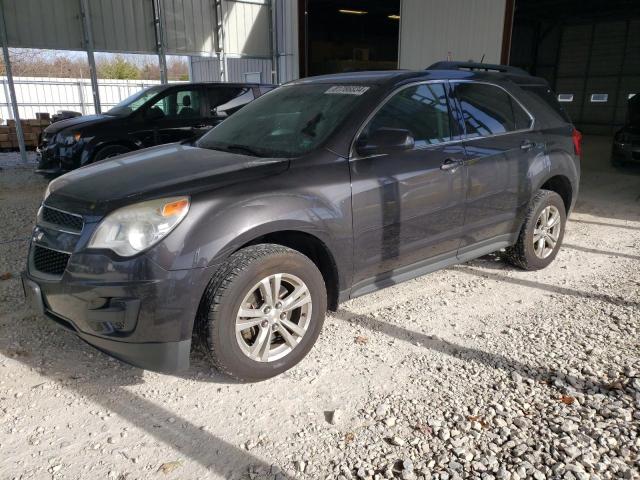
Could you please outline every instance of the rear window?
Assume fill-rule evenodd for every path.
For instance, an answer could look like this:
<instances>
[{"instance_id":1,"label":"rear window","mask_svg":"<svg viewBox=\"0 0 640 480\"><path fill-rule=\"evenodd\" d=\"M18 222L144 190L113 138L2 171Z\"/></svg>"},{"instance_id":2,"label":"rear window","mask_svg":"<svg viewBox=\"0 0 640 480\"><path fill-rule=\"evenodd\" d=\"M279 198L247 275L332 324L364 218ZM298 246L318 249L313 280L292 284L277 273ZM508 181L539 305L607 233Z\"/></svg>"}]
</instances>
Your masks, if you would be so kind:
<instances>
[{"instance_id":1,"label":"rear window","mask_svg":"<svg viewBox=\"0 0 640 480\"><path fill-rule=\"evenodd\" d=\"M549 107L567 123L571 123L570 117L559 102L557 100L556 96L552 90L545 86L539 85L521 85L520 88L524 91L535 95L538 99L542 100L545 105Z\"/></svg>"},{"instance_id":2,"label":"rear window","mask_svg":"<svg viewBox=\"0 0 640 480\"><path fill-rule=\"evenodd\" d=\"M531 118L508 92L494 85L481 83L454 83L454 95L458 99L464 120L467 137L487 136L528 129L531 124Z\"/></svg>"}]
</instances>

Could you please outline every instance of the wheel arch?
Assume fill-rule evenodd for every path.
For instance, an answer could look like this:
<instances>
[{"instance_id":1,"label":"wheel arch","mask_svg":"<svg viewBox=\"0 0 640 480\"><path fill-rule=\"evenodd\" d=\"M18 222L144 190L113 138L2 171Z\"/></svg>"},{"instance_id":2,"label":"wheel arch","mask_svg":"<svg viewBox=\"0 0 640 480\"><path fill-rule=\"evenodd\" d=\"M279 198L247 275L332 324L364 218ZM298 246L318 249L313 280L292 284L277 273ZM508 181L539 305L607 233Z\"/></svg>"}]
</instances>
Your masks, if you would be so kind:
<instances>
[{"instance_id":1,"label":"wheel arch","mask_svg":"<svg viewBox=\"0 0 640 480\"><path fill-rule=\"evenodd\" d=\"M317 236L302 230L289 230L278 230L262 234L244 243L236 249L233 253L249 246L263 243L267 243L281 245L297 251L308 257L316 265L323 277L327 291L327 303L329 310L336 311L338 306L340 287L340 276L335 258L327 244Z\"/></svg>"},{"instance_id":2,"label":"wheel arch","mask_svg":"<svg viewBox=\"0 0 640 480\"><path fill-rule=\"evenodd\" d=\"M97 154L103 149L110 146L122 146L127 148L131 151L137 150L141 148L136 142L126 139L111 139L102 141L91 146L90 150L86 151L86 155L87 156L83 155L82 165L84 165L94 162Z\"/></svg>"},{"instance_id":3,"label":"wheel arch","mask_svg":"<svg viewBox=\"0 0 640 480\"><path fill-rule=\"evenodd\" d=\"M573 188L571 182L567 176L562 174L557 174L550 177L543 182L541 184L538 189L542 189L552 191L558 194L562 199L565 207L565 211L567 215L569 214L574 198Z\"/></svg>"}]
</instances>

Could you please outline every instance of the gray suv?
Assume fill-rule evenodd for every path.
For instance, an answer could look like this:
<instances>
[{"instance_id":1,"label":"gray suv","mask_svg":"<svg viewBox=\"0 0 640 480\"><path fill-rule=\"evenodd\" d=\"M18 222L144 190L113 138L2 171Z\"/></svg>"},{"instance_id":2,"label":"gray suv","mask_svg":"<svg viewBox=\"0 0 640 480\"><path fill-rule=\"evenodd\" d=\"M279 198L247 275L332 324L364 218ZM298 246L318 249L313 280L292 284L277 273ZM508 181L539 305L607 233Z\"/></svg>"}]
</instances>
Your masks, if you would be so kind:
<instances>
[{"instance_id":1,"label":"gray suv","mask_svg":"<svg viewBox=\"0 0 640 480\"><path fill-rule=\"evenodd\" d=\"M203 343L216 368L242 381L272 377L292 367L308 353L319 335L327 309L335 310L339 303L445 267L500 250L508 261L528 271L546 267L555 258L562 242L566 219L576 200L579 182L581 137L568 120L545 81L514 68L481 64L439 63L423 71L364 72L322 76L295 81L261 96L192 144L173 143L127 154L72 171L50 183L39 210L23 279L26 294L45 315L100 350L138 367L169 372L187 368L193 339Z\"/></svg>"}]
</instances>

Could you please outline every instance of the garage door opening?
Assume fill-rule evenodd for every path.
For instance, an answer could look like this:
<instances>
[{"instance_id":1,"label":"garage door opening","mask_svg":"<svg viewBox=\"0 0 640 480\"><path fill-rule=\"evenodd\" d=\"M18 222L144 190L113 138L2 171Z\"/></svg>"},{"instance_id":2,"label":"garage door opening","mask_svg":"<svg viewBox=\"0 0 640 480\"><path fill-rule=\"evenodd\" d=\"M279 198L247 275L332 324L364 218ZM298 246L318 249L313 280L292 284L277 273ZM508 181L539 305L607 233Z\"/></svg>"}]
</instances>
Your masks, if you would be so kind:
<instances>
[{"instance_id":1,"label":"garage door opening","mask_svg":"<svg viewBox=\"0 0 640 480\"><path fill-rule=\"evenodd\" d=\"M624 124L628 114L628 100L640 92L640 2L625 0L611 0L604 2L597 0L567 0L560 2L553 0L516 0L510 56L510 64L523 68L533 74L547 79L577 127L587 134L611 135Z\"/></svg>"},{"instance_id":2,"label":"garage door opening","mask_svg":"<svg viewBox=\"0 0 640 480\"><path fill-rule=\"evenodd\" d=\"M365 70L384 70L398 68L398 45L400 22L400 0L302 0L300 10L300 72L302 77L331 73Z\"/></svg>"}]
</instances>

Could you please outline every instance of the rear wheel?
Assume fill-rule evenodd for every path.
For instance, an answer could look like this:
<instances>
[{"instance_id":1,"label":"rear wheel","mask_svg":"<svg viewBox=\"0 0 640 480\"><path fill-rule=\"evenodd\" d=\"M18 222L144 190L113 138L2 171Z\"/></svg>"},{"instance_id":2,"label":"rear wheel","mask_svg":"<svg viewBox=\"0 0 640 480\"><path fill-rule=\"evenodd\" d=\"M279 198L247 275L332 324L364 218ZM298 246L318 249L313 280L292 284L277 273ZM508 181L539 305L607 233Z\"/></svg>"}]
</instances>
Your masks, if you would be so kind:
<instances>
[{"instance_id":1,"label":"rear wheel","mask_svg":"<svg viewBox=\"0 0 640 480\"><path fill-rule=\"evenodd\" d=\"M563 200L557 193L547 190L540 190L534 197L529 207L525 221L516 244L506 250L505 257L511 263L525 270L536 270L544 268L555 259L563 239L566 220L566 214Z\"/></svg>"},{"instance_id":2,"label":"rear wheel","mask_svg":"<svg viewBox=\"0 0 640 480\"><path fill-rule=\"evenodd\" d=\"M128 147L121 145L108 145L101 148L95 155L93 160L94 162L117 156L132 151Z\"/></svg>"},{"instance_id":3,"label":"rear wheel","mask_svg":"<svg viewBox=\"0 0 640 480\"><path fill-rule=\"evenodd\" d=\"M262 380L281 373L297 364L311 349L321 330L327 306L326 289L322 275L311 260L297 251L279 245L262 244L245 248L232 255L213 277L205 295L200 315L201 334L214 366L219 370L239 380L248 381Z\"/></svg>"}]
</instances>

